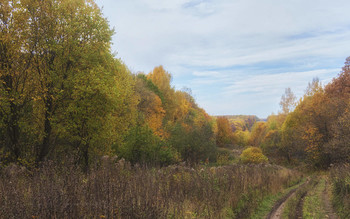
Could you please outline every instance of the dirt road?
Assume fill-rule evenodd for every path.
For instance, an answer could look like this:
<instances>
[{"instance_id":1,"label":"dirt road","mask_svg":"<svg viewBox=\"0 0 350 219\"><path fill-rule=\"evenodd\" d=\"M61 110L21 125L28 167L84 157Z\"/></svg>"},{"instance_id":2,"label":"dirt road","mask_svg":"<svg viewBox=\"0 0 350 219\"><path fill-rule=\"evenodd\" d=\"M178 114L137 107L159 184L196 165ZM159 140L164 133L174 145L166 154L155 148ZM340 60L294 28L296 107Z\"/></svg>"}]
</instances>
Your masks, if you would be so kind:
<instances>
[{"instance_id":1,"label":"dirt road","mask_svg":"<svg viewBox=\"0 0 350 219\"><path fill-rule=\"evenodd\" d=\"M292 190L286 195L278 201L276 203L272 209L270 213L267 217L267 219L277 219L281 218L284 208L287 202L290 198L292 198L295 193L297 189L298 188L296 188Z\"/></svg>"},{"instance_id":2,"label":"dirt road","mask_svg":"<svg viewBox=\"0 0 350 219\"><path fill-rule=\"evenodd\" d=\"M280 219L289 200L290 200L295 204L291 206L294 206L294 212L289 212L289 216L291 216L294 218L303 218L303 214L307 214L307 217L311 217L337 219L338 217L334 212L331 204L330 197L330 188L327 176L326 178L324 175L323 177L313 177L312 181L310 178L304 183L291 191L281 199L277 201L269 214L266 218L269 219ZM308 203L304 210L304 203L306 197ZM310 204L316 208L311 207L310 209ZM320 201L314 201L316 200L322 200ZM302 212L306 210L306 212Z\"/></svg>"}]
</instances>

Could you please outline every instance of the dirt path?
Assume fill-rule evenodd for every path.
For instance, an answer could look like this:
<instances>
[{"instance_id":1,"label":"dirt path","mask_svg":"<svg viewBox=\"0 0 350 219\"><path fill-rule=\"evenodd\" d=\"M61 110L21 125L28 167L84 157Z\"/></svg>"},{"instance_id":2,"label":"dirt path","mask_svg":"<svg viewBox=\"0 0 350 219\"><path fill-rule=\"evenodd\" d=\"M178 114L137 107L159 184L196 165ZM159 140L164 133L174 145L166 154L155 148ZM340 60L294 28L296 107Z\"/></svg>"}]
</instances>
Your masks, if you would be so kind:
<instances>
[{"instance_id":1,"label":"dirt path","mask_svg":"<svg viewBox=\"0 0 350 219\"><path fill-rule=\"evenodd\" d=\"M303 218L303 211L304 199L307 194L307 192L304 192L301 196L298 203L296 210L296 218L301 219Z\"/></svg>"},{"instance_id":2,"label":"dirt path","mask_svg":"<svg viewBox=\"0 0 350 219\"><path fill-rule=\"evenodd\" d=\"M326 212L326 217L332 219L336 219L338 218L334 212L329 198L329 185L328 179L326 179L325 184L325 188L322 195L322 200L324 207L324 208Z\"/></svg>"},{"instance_id":3,"label":"dirt path","mask_svg":"<svg viewBox=\"0 0 350 219\"><path fill-rule=\"evenodd\" d=\"M268 216L265 218L270 219L280 219L282 216L284 208L289 199L291 199L295 194L297 190L306 185L310 182L310 179L306 179L308 180L296 188L292 190L286 195L282 198L276 202Z\"/></svg>"},{"instance_id":4,"label":"dirt path","mask_svg":"<svg viewBox=\"0 0 350 219\"><path fill-rule=\"evenodd\" d=\"M305 183L292 190L286 195L284 197L277 201L269 214L266 218L269 219L281 219L286 204L293 196L297 195L298 197L297 204L295 209L295 213L293 217L298 218L303 218L303 213L304 201L305 197L309 194L310 191L314 191L320 182L320 180L314 181L312 183L307 190L303 187L308 185L311 182L309 178ZM319 206L324 209L323 213L325 213L324 218L335 219L339 218L334 212L331 204L330 197L329 182L327 178L325 177L324 185L324 189L322 188L319 193L315 192L311 192L311 197L317 196L318 200L320 200L322 206ZM310 205L310 199L308 199L308 205Z\"/></svg>"},{"instance_id":5,"label":"dirt path","mask_svg":"<svg viewBox=\"0 0 350 219\"><path fill-rule=\"evenodd\" d=\"M267 217L267 219L277 219L281 218L285 205L290 198L294 195L297 189L298 188L296 188L292 190L286 195L277 202L276 203ZM300 187L299 185L298 189Z\"/></svg>"}]
</instances>

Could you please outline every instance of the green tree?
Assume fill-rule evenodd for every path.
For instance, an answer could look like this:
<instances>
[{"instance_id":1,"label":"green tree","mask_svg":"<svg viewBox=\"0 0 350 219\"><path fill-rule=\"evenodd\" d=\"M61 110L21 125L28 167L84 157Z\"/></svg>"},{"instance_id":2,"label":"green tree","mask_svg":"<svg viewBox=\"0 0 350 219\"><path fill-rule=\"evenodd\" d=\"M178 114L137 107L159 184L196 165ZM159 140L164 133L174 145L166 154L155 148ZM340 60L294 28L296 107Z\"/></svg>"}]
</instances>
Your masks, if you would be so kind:
<instances>
[{"instance_id":1,"label":"green tree","mask_svg":"<svg viewBox=\"0 0 350 219\"><path fill-rule=\"evenodd\" d=\"M29 155L31 159L38 163L50 156L54 156L65 148L73 148L85 157L85 165L90 149L95 145L105 149L97 151L111 151L105 146L112 142L120 142L130 126L137 101L134 97L133 86L133 81L130 73L120 61L114 59L110 51L111 37L114 31L109 28L108 23L95 3L89 0L80 0L14 1L6 0L1 2L0 16L1 22L0 49L1 47L0 92L1 126L7 131L2 131L0 139L3 143L4 150L9 152L15 160L22 159ZM97 141L97 135L102 137Z\"/></svg>"},{"instance_id":2,"label":"green tree","mask_svg":"<svg viewBox=\"0 0 350 219\"><path fill-rule=\"evenodd\" d=\"M119 155L134 164L139 163L143 164L156 165L167 165L178 162L180 161L180 157L176 150L169 146L166 141L153 133L153 129L149 128L147 124L135 126L131 129L126 139L126 143L119 148Z\"/></svg>"}]
</instances>

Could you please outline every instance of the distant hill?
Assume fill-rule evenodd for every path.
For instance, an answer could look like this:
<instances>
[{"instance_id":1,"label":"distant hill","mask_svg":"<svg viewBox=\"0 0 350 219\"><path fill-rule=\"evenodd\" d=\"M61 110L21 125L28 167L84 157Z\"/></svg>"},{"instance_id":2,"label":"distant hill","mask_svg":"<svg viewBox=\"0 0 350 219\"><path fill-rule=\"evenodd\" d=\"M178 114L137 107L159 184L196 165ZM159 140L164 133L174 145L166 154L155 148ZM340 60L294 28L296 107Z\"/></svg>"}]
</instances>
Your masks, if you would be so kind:
<instances>
[{"instance_id":1,"label":"distant hill","mask_svg":"<svg viewBox=\"0 0 350 219\"><path fill-rule=\"evenodd\" d=\"M246 131L246 130L251 131L251 129L256 121L266 121L266 119L259 119L257 116L253 115L219 115L217 116L213 116L214 118L223 117L227 118L229 121L231 125L233 131L239 130Z\"/></svg>"}]
</instances>

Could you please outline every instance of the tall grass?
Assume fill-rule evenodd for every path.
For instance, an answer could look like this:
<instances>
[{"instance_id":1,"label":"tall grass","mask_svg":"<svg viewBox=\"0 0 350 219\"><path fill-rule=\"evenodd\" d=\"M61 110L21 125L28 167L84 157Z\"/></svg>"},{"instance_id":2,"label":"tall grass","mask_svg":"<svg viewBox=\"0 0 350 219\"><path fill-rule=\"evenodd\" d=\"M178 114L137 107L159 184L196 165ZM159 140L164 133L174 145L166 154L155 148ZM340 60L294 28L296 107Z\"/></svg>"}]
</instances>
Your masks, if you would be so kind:
<instances>
[{"instance_id":1,"label":"tall grass","mask_svg":"<svg viewBox=\"0 0 350 219\"><path fill-rule=\"evenodd\" d=\"M0 171L0 218L116 218L191 218L195 217L206 218L247 218L266 195L276 193L300 179L300 174L281 167L268 165L252 165L248 166L234 165L214 168L204 167L194 169L182 166L171 166L163 168L132 167L122 162L116 163L109 159L105 159L102 164L93 169L89 173L85 173L73 165L67 164L60 166L52 162L48 162L39 169L30 171L14 166L9 167Z\"/></svg>"},{"instance_id":2,"label":"tall grass","mask_svg":"<svg viewBox=\"0 0 350 219\"><path fill-rule=\"evenodd\" d=\"M336 210L338 215L342 218L350 218L350 165L348 164L344 164L346 165L336 166L332 167L330 173L330 178L332 182L333 190L332 188L333 200L333 205Z\"/></svg>"}]
</instances>

